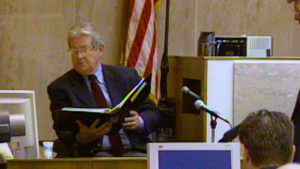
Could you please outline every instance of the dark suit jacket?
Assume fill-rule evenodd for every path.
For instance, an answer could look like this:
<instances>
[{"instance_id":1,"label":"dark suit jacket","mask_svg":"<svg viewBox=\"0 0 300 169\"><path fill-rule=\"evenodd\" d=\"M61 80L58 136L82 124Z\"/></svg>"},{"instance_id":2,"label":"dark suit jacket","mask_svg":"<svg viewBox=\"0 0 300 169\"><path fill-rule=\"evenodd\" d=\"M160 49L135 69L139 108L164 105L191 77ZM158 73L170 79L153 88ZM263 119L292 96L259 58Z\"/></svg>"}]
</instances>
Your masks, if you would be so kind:
<instances>
[{"instance_id":1,"label":"dark suit jacket","mask_svg":"<svg viewBox=\"0 0 300 169\"><path fill-rule=\"evenodd\" d=\"M292 121L294 122L295 132L294 141L296 148L296 152L294 158L294 162L300 162L300 90L299 90L297 99L296 104L292 117Z\"/></svg>"},{"instance_id":2,"label":"dark suit jacket","mask_svg":"<svg viewBox=\"0 0 300 169\"><path fill-rule=\"evenodd\" d=\"M53 127L59 139L63 144L68 146L73 145L65 151L72 151L72 153L65 156L87 156L92 155L95 150L101 149L102 138L88 145L80 145L76 140L76 135L79 130L78 126L73 122L67 120L71 118L67 115L63 115L59 110L63 107L93 107L97 106L92 93L89 90L84 78L76 71L73 69L68 72L51 83L48 87L48 93L51 103L50 108L54 122ZM117 105L123 98L138 82L140 78L135 69L119 66L102 65L103 75L110 97L113 106ZM160 121L160 116L154 104L150 100L146 99L143 103L135 109L137 111L144 121L145 128L144 132L136 131L125 131L127 135L132 147L138 150L145 151L146 149L146 142L149 141L147 135L155 130Z\"/></svg>"}]
</instances>

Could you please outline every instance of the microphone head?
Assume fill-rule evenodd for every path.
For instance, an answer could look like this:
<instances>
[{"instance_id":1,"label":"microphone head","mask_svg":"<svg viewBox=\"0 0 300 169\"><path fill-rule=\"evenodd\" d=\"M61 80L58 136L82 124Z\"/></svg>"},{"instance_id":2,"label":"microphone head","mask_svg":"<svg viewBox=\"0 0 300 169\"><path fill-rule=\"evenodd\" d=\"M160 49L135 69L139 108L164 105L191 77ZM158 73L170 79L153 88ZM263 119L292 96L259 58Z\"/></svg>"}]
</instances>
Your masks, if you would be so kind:
<instances>
[{"instance_id":1,"label":"microphone head","mask_svg":"<svg viewBox=\"0 0 300 169\"><path fill-rule=\"evenodd\" d=\"M183 86L181 90L183 91L181 92L188 93L189 93L190 89L188 87L184 86Z\"/></svg>"},{"instance_id":2,"label":"microphone head","mask_svg":"<svg viewBox=\"0 0 300 169\"><path fill-rule=\"evenodd\" d=\"M194 103L194 107L195 105L196 109L200 109L205 106L204 102L201 100L196 100Z\"/></svg>"}]
</instances>

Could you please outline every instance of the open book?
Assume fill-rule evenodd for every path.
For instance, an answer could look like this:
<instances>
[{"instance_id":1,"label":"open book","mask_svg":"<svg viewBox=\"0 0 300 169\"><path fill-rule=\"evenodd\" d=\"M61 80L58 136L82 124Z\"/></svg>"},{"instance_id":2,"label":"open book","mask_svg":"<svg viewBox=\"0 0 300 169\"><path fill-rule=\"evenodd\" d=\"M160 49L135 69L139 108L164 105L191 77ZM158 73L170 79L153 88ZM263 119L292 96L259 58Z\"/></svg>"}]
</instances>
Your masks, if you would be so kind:
<instances>
[{"instance_id":1,"label":"open book","mask_svg":"<svg viewBox=\"0 0 300 169\"><path fill-rule=\"evenodd\" d=\"M151 74L146 78L142 78L132 89L115 107L111 108L83 108L65 107L61 109L62 113L68 113L70 116L70 112L73 121L79 120L83 122L85 124L89 126L95 120L100 118L100 122L97 124L100 125L107 121L111 121L114 123L121 123L124 118L129 115L129 111L133 109L144 101L148 96L150 92Z\"/></svg>"}]
</instances>

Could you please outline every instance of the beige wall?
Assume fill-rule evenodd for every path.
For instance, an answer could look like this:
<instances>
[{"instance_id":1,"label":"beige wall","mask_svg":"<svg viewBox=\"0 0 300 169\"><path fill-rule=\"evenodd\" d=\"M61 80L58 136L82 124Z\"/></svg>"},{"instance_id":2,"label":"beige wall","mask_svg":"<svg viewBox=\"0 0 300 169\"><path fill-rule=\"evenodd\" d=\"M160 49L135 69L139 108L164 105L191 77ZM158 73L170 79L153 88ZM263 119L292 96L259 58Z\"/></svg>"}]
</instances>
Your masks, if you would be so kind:
<instances>
[{"instance_id":1,"label":"beige wall","mask_svg":"<svg viewBox=\"0 0 300 169\"><path fill-rule=\"evenodd\" d=\"M119 64L123 48L125 33L127 0L5 0L0 0L0 89L23 89L34 90L36 94L40 139L51 139L55 137L52 127L51 115L49 109L49 101L46 92L47 85L57 77L72 67L70 58L67 52L66 35L68 30L74 23L87 20L95 24L102 36L105 43L105 55L103 62L109 64ZM270 35L274 37L275 55L295 56L300 54L300 50L297 46L300 42L300 26L293 19L292 13L285 1L277 0L171 0L170 36L169 55L185 55L196 56L197 40L201 31L214 31L218 34L237 35L243 34L256 35ZM158 12L158 54L162 55L164 34L165 0L163 0L163 5Z\"/></svg>"},{"instance_id":2,"label":"beige wall","mask_svg":"<svg viewBox=\"0 0 300 169\"><path fill-rule=\"evenodd\" d=\"M256 111L260 109L268 109L268 110L284 112L288 114L290 118L294 110L295 104L297 100L297 95L300 88L300 61L295 60L295 61L286 62L282 61L283 62L278 61L276 62L268 61L264 63L234 63L233 78L233 124L236 125L240 123L251 112Z\"/></svg>"},{"instance_id":3,"label":"beige wall","mask_svg":"<svg viewBox=\"0 0 300 169\"><path fill-rule=\"evenodd\" d=\"M287 3L286 0L183 0L172 0L170 36L170 55L183 55L196 56L196 51L197 41L201 31L214 31L218 35L241 35L245 34L250 35L264 35L273 36L274 40L274 56L300 56L300 48L298 47L300 43L300 25L294 19L293 13L291 9L292 5Z\"/></svg>"},{"instance_id":4,"label":"beige wall","mask_svg":"<svg viewBox=\"0 0 300 169\"><path fill-rule=\"evenodd\" d=\"M49 100L46 91L47 85L57 77L61 75L72 67L70 58L67 51L68 47L66 41L68 30L74 23L87 20L95 24L101 34L105 44L105 57L102 61L108 64L118 64L120 60L120 56L124 37L123 34L125 22L124 17L126 2L123 0L60 0L0 0L0 78L0 89L19 89L34 90L36 95L39 130L39 135L40 139L51 139L56 136L52 128L51 114L49 110Z\"/></svg>"}]
</instances>

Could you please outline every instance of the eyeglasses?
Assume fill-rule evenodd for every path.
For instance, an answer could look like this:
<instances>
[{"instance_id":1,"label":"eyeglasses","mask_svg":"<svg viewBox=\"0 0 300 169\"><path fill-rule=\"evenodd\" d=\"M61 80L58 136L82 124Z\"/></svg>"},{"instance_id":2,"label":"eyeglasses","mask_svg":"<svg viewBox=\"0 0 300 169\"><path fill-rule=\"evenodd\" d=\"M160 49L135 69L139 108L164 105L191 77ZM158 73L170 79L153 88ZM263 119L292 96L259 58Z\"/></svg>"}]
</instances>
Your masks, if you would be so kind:
<instances>
[{"instance_id":1,"label":"eyeglasses","mask_svg":"<svg viewBox=\"0 0 300 169\"><path fill-rule=\"evenodd\" d=\"M75 48L69 49L69 52L73 53L71 54L76 54L80 53L83 54L87 54L93 50L95 49L92 47L84 47L82 48Z\"/></svg>"}]
</instances>

